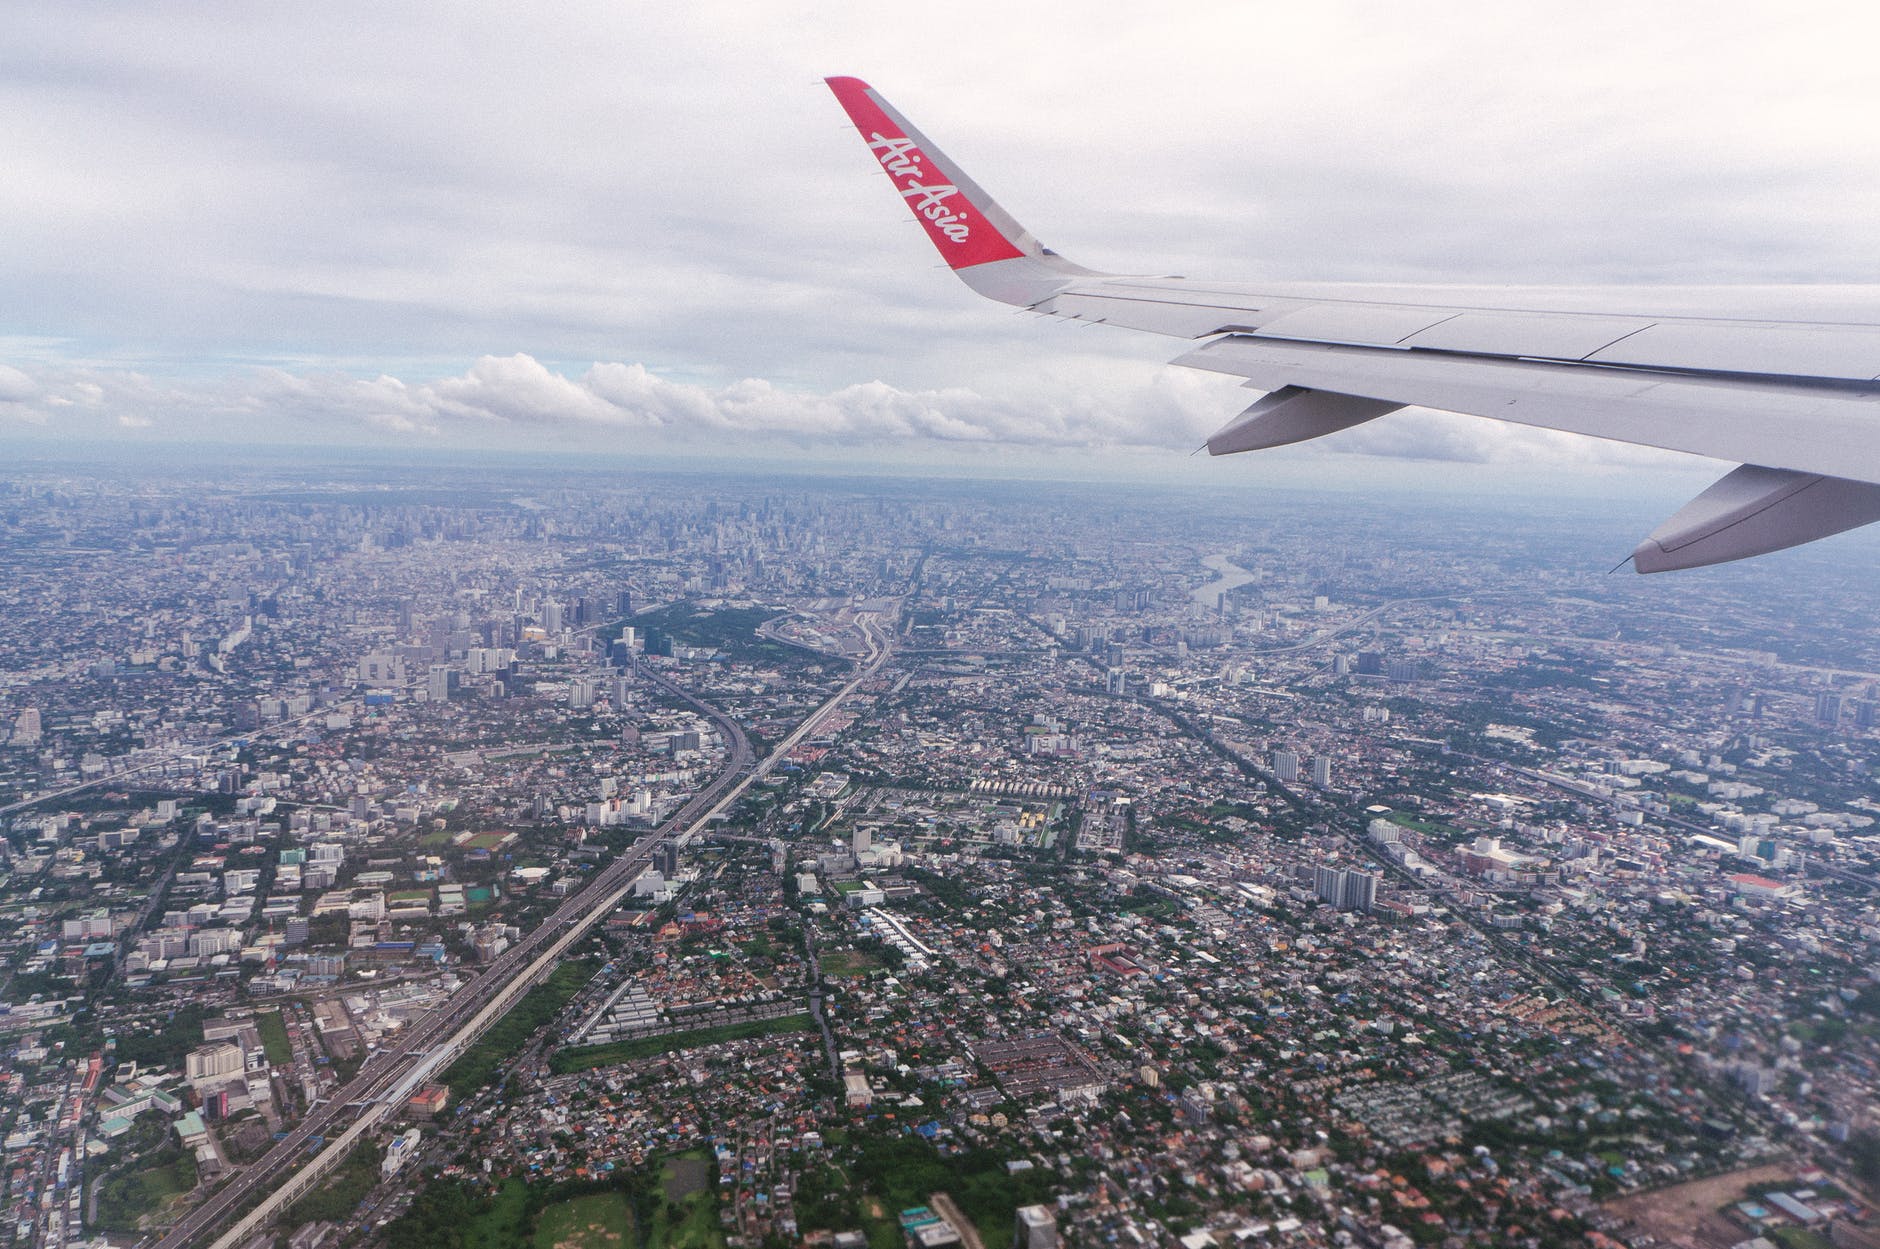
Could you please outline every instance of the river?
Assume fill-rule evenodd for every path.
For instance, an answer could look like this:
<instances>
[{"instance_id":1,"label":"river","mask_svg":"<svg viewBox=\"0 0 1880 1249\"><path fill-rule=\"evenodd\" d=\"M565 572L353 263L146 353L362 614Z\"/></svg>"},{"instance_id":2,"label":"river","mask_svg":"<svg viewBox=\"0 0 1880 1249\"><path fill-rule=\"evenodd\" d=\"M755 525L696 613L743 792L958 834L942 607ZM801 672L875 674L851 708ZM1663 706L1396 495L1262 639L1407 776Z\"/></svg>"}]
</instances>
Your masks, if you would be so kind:
<instances>
[{"instance_id":1,"label":"river","mask_svg":"<svg viewBox=\"0 0 1880 1249\"><path fill-rule=\"evenodd\" d=\"M1193 591L1192 597L1196 604L1208 610L1214 610L1217 606L1220 595L1256 580L1258 575L1232 563L1225 554L1216 554L1203 559L1202 564L1217 574L1217 579Z\"/></svg>"}]
</instances>

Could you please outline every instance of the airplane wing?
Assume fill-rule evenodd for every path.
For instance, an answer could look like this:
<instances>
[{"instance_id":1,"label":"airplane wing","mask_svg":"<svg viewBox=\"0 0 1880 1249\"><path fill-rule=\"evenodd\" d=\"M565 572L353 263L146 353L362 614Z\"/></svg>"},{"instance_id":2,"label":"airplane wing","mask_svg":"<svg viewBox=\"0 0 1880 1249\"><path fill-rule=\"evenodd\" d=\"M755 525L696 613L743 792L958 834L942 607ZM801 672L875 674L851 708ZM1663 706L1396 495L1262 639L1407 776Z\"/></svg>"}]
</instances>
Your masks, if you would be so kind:
<instances>
[{"instance_id":1,"label":"airplane wing","mask_svg":"<svg viewBox=\"0 0 1880 1249\"><path fill-rule=\"evenodd\" d=\"M1638 316L1330 299L1183 278L1122 276L1084 269L1044 247L874 90L856 78L835 77L826 82L941 255L965 284L987 297L1044 314L1170 335L1193 343L1173 362L1241 377L1266 394L1207 440L1211 455L1233 454L1311 439L1416 405L1737 461L1741 464L1653 531L1630 557L1637 572L1653 572L1718 563L1772 551L1880 520L1880 325Z\"/></svg>"}]
</instances>

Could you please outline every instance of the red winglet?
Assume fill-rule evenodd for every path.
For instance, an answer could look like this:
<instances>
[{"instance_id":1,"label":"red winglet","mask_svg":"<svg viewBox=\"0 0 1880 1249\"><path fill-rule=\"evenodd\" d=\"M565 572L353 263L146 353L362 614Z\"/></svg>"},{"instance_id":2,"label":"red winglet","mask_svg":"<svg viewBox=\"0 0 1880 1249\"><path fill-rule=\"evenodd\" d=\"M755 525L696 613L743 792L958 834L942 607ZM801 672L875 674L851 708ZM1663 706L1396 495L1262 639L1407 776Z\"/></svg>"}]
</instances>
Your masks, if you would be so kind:
<instances>
[{"instance_id":1,"label":"red winglet","mask_svg":"<svg viewBox=\"0 0 1880 1249\"><path fill-rule=\"evenodd\" d=\"M853 77L832 77L825 80L945 260L955 270L1023 256L1024 252L999 231L973 197L984 194L925 142L925 138L897 118L867 83Z\"/></svg>"}]
</instances>

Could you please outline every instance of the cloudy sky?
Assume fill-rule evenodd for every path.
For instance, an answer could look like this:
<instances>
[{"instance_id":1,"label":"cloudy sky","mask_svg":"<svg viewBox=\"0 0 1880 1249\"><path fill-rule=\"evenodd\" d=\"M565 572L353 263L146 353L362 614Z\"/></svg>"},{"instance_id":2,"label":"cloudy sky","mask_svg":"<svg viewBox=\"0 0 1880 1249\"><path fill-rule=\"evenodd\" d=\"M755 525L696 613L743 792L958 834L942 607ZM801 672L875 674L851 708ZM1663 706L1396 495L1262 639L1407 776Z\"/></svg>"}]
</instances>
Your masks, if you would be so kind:
<instances>
[{"instance_id":1,"label":"cloudy sky","mask_svg":"<svg viewBox=\"0 0 1880 1249\"><path fill-rule=\"evenodd\" d=\"M974 297L940 267L820 80L831 73L867 77L1049 244L1092 267L1258 280L1447 284L1512 292L1564 284L1557 304L1651 311L1725 309L1880 321L1880 76L1871 69L1880 21L1852 3L1267 3L981 3L398 4L11 5L0 18L0 436L549 448L1006 464L1094 459L1219 478L1224 468L1181 458L1251 398L1229 380L1169 367L1173 340L1031 318ZM1410 412L1270 459L1260 472L1354 472L1384 459L1696 474L1715 466L1462 418Z\"/></svg>"}]
</instances>

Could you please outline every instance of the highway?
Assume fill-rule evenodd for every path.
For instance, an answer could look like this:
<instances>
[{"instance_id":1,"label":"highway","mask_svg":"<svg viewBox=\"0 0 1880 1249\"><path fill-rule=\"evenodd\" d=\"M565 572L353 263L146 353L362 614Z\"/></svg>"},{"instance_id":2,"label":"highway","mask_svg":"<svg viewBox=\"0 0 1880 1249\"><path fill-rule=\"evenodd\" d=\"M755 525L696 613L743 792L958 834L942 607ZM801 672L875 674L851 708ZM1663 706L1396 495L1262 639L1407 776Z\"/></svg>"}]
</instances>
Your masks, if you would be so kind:
<instances>
[{"instance_id":1,"label":"highway","mask_svg":"<svg viewBox=\"0 0 1880 1249\"><path fill-rule=\"evenodd\" d=\"M214 1242L215 1249L233 1249L273 1219L348 1154L356 1143L397 1111L408 1093L443 1069L554 969L565 951L622 902L660 844L704 825L735 801L751 783L770 772L822 720L883 666L890 653L889 643L872 620L864 624L872 648L850 681L817 708L757 766L746 735L730 718L654 670L642 667L639 673L708 717L724 735L731 753L723 772L668 819L617 857L443 1007L404 1028L394 1043L373 1053L352 1080L331 1099L315 1108L263 1157L247 1167L150 1244L152 1249L185 1249L204 1240L260 1194L267 1194Z\"/></svg>"}]
</instances>

